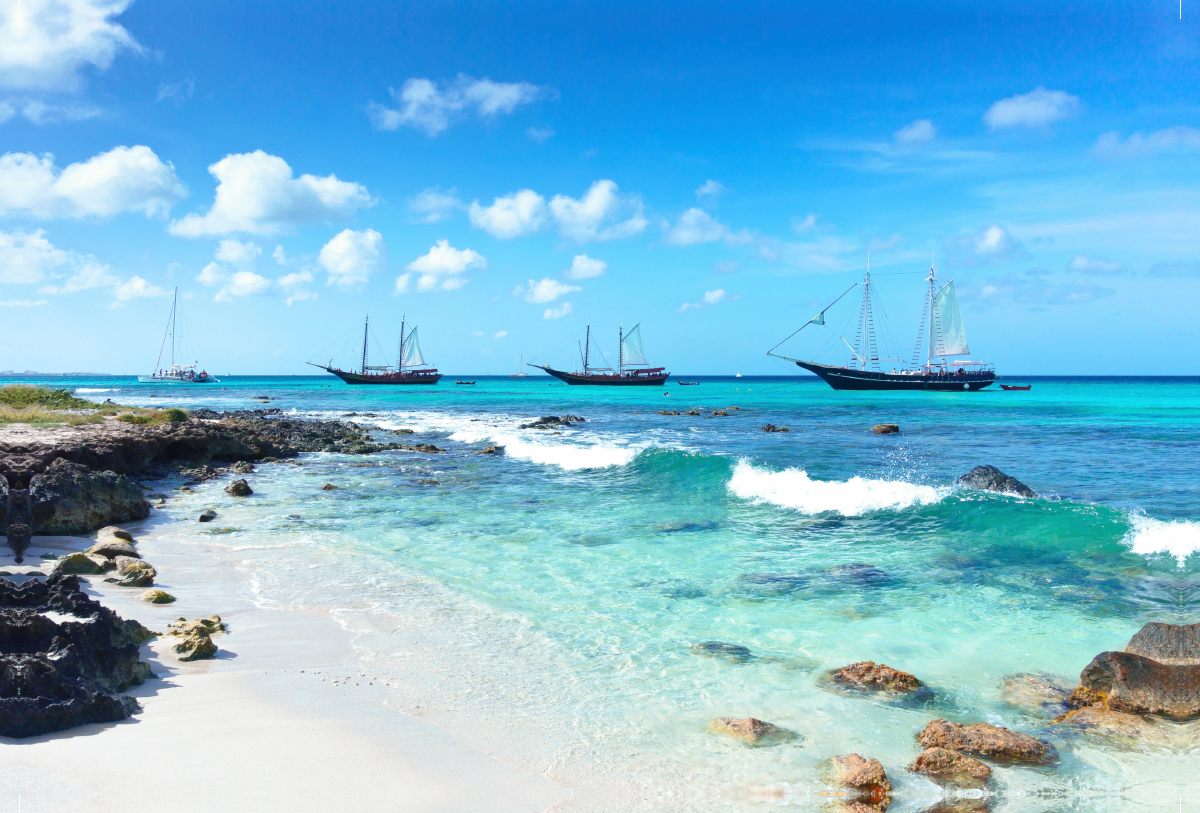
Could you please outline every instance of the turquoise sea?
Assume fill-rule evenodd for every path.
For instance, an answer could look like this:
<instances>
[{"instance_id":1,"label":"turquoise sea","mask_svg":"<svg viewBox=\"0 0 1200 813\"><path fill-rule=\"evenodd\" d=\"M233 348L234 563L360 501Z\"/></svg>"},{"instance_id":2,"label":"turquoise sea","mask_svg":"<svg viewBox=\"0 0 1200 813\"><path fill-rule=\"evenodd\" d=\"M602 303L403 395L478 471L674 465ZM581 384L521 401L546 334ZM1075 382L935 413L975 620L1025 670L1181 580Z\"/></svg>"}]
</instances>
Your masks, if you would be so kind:
<instances>
[{"instance_id":1,"label":"turquoise sea","mask_svg":"<svg viewBox=\"0 0 1200 813\"><path fill-rule=\"evenodd\" d=\"M251 478L255 497L235 501L215 481L171 500L157 513L156 532L213 547L242 563L263 605L330 611L355 633L360 658L396 685L394 706L479 740L514 763L537 767L575 790L579 809L720 810L780 806L825 810L817 766L828 756L853 752L881 759L897 788L891 811L941 810L937 787L902 770L919 752L913 737L933 717L1004 725L1051 739L1062 760L1052 768L999 767L987 800L960 800L969 810L1200 810L1200 729L1175 725L1160 739L1129 743L1062 731L1044 710L1012 703L1003 685L1013 673L1041 673L1071 687L1094 654L1123 645L1146 622L1200 623L1200 378L1027 378L1031 392L927 393L839 393L810 378L688 378L700 386L622 389L568 387L539 375L476 379L476 386L353 389L330 377L229 378L218 385L187 388L141 385L129 378L26 379L128 404L246 409L259 394L287 413L414 430L413 439L446 448L445 454L303 455L302 465L262 464ZM909 704L835 694L823 689L821 672L866 658L912 672L934 689L931 697ZM704 730L716 716L759 716L800 733L795 743L753 750ZM992 464L1038 491L1036 500L955 489L954 478L981 464ZM586 417L569 431L518 429L541 415ZM745 646L750 658L712 657L692 647L708 640ZM214 530L191 521L206 506L221 514ZM898 435L873 436L871 425L899 423ZM503 457L479 454L487 445L504 445ZM787 434L762 432L766 423L790 427Z\"/></svg>"}]
</instances>

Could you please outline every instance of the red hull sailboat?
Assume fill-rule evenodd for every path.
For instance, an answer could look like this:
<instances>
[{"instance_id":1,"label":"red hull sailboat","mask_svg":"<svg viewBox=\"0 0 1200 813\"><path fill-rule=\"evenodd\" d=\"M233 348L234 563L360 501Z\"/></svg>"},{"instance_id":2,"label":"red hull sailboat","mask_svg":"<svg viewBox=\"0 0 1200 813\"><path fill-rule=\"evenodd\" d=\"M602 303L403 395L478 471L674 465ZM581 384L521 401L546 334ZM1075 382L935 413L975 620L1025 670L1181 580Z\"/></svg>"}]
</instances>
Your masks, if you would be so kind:
<instances>
[{"instance_id":1,"label":"red hull sailboat","mask_svg":"<svg viewBox=\"0 0 1200 813\"><path fill-rule=\"evenodd\" d=\"M583 365L582 371L568 372L552 368L547 365L530 365L570 385L631 386L663 386L671 374L662 367L649 367L642 348L639 323L627 333L619 328L619 361L617 370L606 367L591 367L590 328L589 324L584 345L580 348Z\"/></svg>"}]
</instances>

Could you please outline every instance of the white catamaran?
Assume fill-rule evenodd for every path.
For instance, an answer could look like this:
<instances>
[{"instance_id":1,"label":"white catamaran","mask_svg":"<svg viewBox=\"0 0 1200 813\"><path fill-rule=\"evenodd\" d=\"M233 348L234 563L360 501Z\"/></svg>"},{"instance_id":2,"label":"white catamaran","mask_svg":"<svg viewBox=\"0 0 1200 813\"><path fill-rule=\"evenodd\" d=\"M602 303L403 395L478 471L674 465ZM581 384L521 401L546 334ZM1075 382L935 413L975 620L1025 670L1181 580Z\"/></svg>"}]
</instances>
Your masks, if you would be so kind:
<instances>
[{"instance_id":1,"label":"white catamaran","mask_svg":"<svg viewBox=\"0 0 1200 813\"><path fill-rule=\"evenodd\" d=\"M176 288L169 318L158 358L155 365L155 371L148 375L139 375L137 380L141 383L178 384L194 384L219 383L217 379L208 374L205 370L196 371L197 362L186 364L176 362L177 346L182 343L182 331L178 325L178 317L180 310L178 299L178 289ZM170 345L169 366L165 368L161 365L168 344Z\"/></svg>"}]
</instances>

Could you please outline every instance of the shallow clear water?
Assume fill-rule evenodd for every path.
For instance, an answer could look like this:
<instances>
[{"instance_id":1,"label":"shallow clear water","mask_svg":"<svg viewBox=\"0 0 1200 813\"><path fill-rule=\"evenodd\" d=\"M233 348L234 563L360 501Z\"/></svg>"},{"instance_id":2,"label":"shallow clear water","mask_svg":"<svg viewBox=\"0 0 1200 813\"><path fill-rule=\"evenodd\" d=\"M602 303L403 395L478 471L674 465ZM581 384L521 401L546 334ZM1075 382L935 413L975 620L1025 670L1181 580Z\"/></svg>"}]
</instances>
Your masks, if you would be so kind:
<instances>
[{"instance_id":1,"label":"shallow clear water","mask_svg":"<svg viewBox=\"0 0 1200 813\"><path fill-rule=\"evenodd\" d=\"M852 751L880 758L899 787L891 810L924 810L939 799L937 788L902 771L919 750L912 738L932 717L1000 723L1052 739L1063 759L1056 768L1001 768L993 785L992 810L1158 809L1197 799L1199 737L1187 728L1175 744L1132 747L1061 734L1043 714L1006 703L1000 687L1013 672L1048 673L1069 686L1099 651L1120 648L1145 621L1200 622L1200 471L1193 434L1200 423L1200 379L1030 379L1032 391L937 394L835 393L814 380L701 378L701 386L643 390L571 388L534 376L414 389L353 389L327 378L230 379L218 387L158 388L121 379L66 380L80 395L126 403L248 408L254 394L287 411L415 430L417 439L447 448L445 454L305 455L300 464L262 465L250 478L257 494L239 502L211 483L168 503L165 514L183 519L214 506L220 528L175 523L162 533L223 545L252 574L258 599L269 605L331 609L356 633L363 658L403 686L395 704L486 740L490 745L620 808L697 809L768 804L819 808L819 760ZM913 672L935 690L929 703L904 705L833 694L821 688L821 672L866 658ZM753 750L704 732L714 716L758 716L801 733L796 744ZM1045 495L1035 500L957 490L953 478L980 464L993 464ZM560 434L517 427L546 413L581 415L588 421ZM735 661L697 654L692 645L709 639L743 645L754 657ZM868 429L881 421L901 424L900 435L874 436ZM502 457L478 454L490 443L507 447ZM659 416L656 411L692 409L701 416ZM761 432L767 422L791 428L787 435Z\"/></svg>"}]
</instances>

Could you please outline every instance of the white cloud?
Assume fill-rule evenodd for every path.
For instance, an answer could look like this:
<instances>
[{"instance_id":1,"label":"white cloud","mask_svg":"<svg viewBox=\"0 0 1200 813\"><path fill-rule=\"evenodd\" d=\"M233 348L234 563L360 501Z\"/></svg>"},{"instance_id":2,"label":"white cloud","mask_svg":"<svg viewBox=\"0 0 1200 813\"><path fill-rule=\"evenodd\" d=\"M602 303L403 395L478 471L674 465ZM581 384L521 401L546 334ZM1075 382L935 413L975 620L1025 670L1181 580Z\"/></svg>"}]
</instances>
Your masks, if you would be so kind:
<instances>
[{"instance_id":1,"label":"white cloud","mask_svg":"<svg viewBox=\"0 0 1200 813\"><path fill-rule=\"evenodd\" d=\"M1080 106L1079 98L1062 91L1051 91L1041 86L1028 93L1017 95L995 102L984 115L984 122L993 130L1015 127L1043 127L1069 117L1077 112Z\"/></svg>"},{"instance_id":2,"label":"white cloud","mask_svg":"<svg viewBox=\"0 0 1200 813\"><path fill-rule=\"evenodd\" d=\"M706 291L700 301L695 303L684 303L679 309L680 312L695 309L699 309L707 305L711 306L740 299L740 295L728 295L724 289L719 288L714 290Z\"/></svg>"},{"instance_id":3,"label":"white cloud","mask_svg":"<svg viewBox=\"0 0 1200 813\"><path fill-rule=\"evenodd\" d=\"M540 128L532 125L526 132L529 137L537 142L541 143L552 137L557 133L551 128Z\"/></svg>"},{"instance_id":4,"label":"white cloud","mask_svg":"<svg viewBox=\"0 0 1200 813\"><path fill-rule=\"evenodd\" d=\"M114 288L114 297L117 302L123 302L135 299L162 297L170 295L168 291L151 283L139 276L133 276L129 280L117 284Z\"/></svg>"},{"instance_id":5,"label":"white cloud","mask_svg":"<svg viewBox=\"0 0 1200 813\"><path fill-rule=\"evenodd\" d=\"M502 330L493 334L493 338L499 339L504 338L508 336L508 332Z\"/></svg>"},{"instance_id":6,"label":"white cloud","mask_svg":"<svg viewBox=\"0 0 1200 813\"><path fill-rule=\"evenodd\" d=\"M272 254L273 259L280 265L285 265L289 262L285 251L282 245L277 245Z\"/></svg>"},{"instance_id":7,"label":"white cloud","mask_svg":"<svg viewBox=\"0 0 1200 813\"><path fill-rule=\"evenodd\" d=\"M567 276L575 280L594 278L607 274L608 266L607 262L589 257L585 254L573 256L572 266L566 272Z\"/></svg>"},{"instance_id":8,"label":"white cloud","mask_svg":"<svg viewBox=\"0 0 1200 813\"><path fill-rule=\"evenodd\" d=\"M1027 305L1037 310L1050 305L1085 304L1114 295L1113 289L1098 285L1088 280L1077 280L1058 283L1042 278L1041 272L1031 271L1024 274L1010 274L996 278L988 278L981 287L965 286L958 289L964 301L971 302L978 308L986 308L1006 302Z\"/></svg>"},{"instance_id":9,"label":"white cloud","mask_svg":"<svg viewBox=\"0 0 1200 813\"><path fill-rule=\"evenodd\" d=\"M393 294L399 294L406 293L408 290L412 275L407 273L398 276L395 283Z\"/></svg>"},{"instance_id":10,"label":"white cloud","mask_svg":"<svg viewBox=\"0 0 1200 813\"><path fill-rule=\"evenodd\" d=\"M99 117L103 114L100 109L92 106L75 104L59 105L49 104L40 100L26 100L22 101L0 103L0 122L19 115L36 125L65 121L81 121Z\"/></svg>"},{"instance_id":11,"label":"white cloud","mask_svg":"<svg viewBox=\"0 0 1200 813\"><path fill-rule=\"evenodd\" d=\"M0 214L27 212L39 218L109 216L124 212L140 212L148 216L166 215L171 206L187 195L187 189L178 178L172 165L162 161L146 146L125 147L121 146L58 170L50 153L39 157L29 153L8 153L0 157Z\"/></svg>"},{"instance_id":12,"label":"white cloud","mask_svg":"<svg viewBox=\"0 0 1200 813\"><path fill-rule=\"evenodd\" d=\"M1070 271L1088 274L1101 275L1111 275L1120 274L1126 271L1125 266L1119 261L1091 258L1084 255L1075 255L1067 266Z\"/></svg>"},{"instance_id":13,"label":"white cloud","mask_svg":"<svg viewBox=\"0 0 1200 813\"><path fill-rule=\"evenodd\" d=\"M190 214L170 225L170 232L187 238L240 232L268 235L294 231L298 226L316 223L329 223L346 219L359 209L371 206L376 202L365 187L357 183L343 181L332 175L321 177L305 174L293 179L291 167L281 158L258 150L252 153L232 154L209 166L208 170L218 182L213 205L206 215Z\"/></svg>"},{"instance_id":14,"label":"white cloud","mask_svg":"<svg viewBox=\"0 0 1200 813\"><path fill-rule=\"evenodd\" d=\"M462 74L452 83L441 86L426 78L413 78L406 81L400 90L388 89L398 107L393 108L374 103L368 104L368 113L375 127L382 130L395 130L403 126L412 127L423 131L431 137L435 137L450 126L453 121L473 111L483 118L493 118L501 114L509 114L519 106L535 101L545 93L544 89L526 82L507 83L495 82L487 78L477 79Z\"/></svg>"},{"instance_id":15,"label":"white cloud","mask_svg":"<svg viewBox=\"0 0 1200 813\"><path fill-rule=\"evenodd\" d=\"M277 280L278 284L285 289L294 288L300 285L313 281L313 275L310 271L304 270L305 271L296 272L285 275Z\"/></svg>"},{"instance_id":16,"label":"white cloud","mask_svg":"<svg viewBox=\"0 0 1200 813\"><path fill-rule=\"evenodd\" d=\"M409 199L408 207L411 214L410 219L416 222L425 223L431 223L438 222L449 217L453 210L461 206L461 202L456 195L457 190L453 188L444 192L435 186L425 190Z\"/></svg>"},{"instance_id":17,"label":"white cloud","mask_svg":"<svg viewBox=\"0 0 1200 813\"><path fill-rule=\"evenodd\" d=\"M543 304L551 302L571 292L581 291L581 287L568 285L548 277L538 281L530 280L525 296L526 303Z\"/></svg>"},{"instance_id":18,"label":"white cloud","mask_svg":"<svg viewBox=\"0 0 1200 813\"><path fill-rule=\"evenodd\" d=\"M7 300L5 301L0 301L0 307L31 307L42 306L50 303L46 300Z\"/></svg>"},{"instance_id":19,"label":"white cloud","mask_svg":"<svg viewBox=\"0 0 1200 813\"><path fill-rule=\"evenodd\" d=\"M18 230L11 233L0 231L0 284L36 284L42 281L50 272L67 263L70 258L69 253L53 246L46 237L43 230L28 232Z\"/></svg>"},{"instance_id":20,"label":"white cloud","mask_svg":"<svg viewBox=\"0 0 1200 813\"><path fill-rule=\"evenodd\" d=\"M265 292L270 286L270 280L256 273L253 268L262 250L258 245L249 242L245 243L235 240L227 239L220 242L214 254L214 261L207 264L197 275L197 282L210 287L220 287L214 297L215 302L230 302L235 297L247 296Z\"/></svg>"},{"instance_id":21,"label":"white cloud","mask_svg":"<svg viewBox=\"0 0 1200 813\"><path fill-rule=\"evenodd\" d=\"M481 337L485 334L484 333L483 331L473 331L472 334L475 337Z\"/></svg>"},{"instance_id":22,"label":"white cloud","mask_svg":"<svg viewBox=\"0 0 1200 813\"><path fill-rule=\"evenodd\" d=\"M911 150L933 141L936 136L936 129L931 120L927 119L921 119L913 122L898 130L894 135L894 144L898 150Z\"/></svg>"},{"instance_id":23,"label":"white cloud","mask_svg":"<svg viewBox=\"0 0 1200 813\"><path fill-rule=\"evenodd\" d=\"M1156 152L1181 149L1196 150L1200 149L1200 129L1183 126L1176 126L1147 134L1140 132L1131 133L1123 142L1119 133L1115 131L1106 132L1099 137L1093 151L1101 157L1111 159L1129 158Z\"/></svg>"},{"instance_id":24,"label":"white cloud","mask_svg":"<svg viewBox=\"0 0 1200 813\"><path fill-rule=\"evenodd\" d=\"M542 196L529 189L524 189L503 197L496 197L492 205L484 208L476 200L470 204L469 215L472 225L483 230L500 239L509 239L534 233L545 223L545 202Z\"/></svg>"},{"instance_id":25,"label":"white cloud","mask_svg":"<svg viewBox=\"0 0 1200 813\"><path fill-rule=\"evenodd\" d=\"M643 217L643 208L640 198L633 198L623 201L617 196L618 186L614 181L605 179L594 183L582 199L576 200L564 195L556 195L549 204L552 215L558 223L562 235L577 242L602 241L624 238L643 232L649 222ZM603 225L618 218L621 211L627 211L631 214L628 219Z\"/></svg>"},{"instance_id":26,"label":"white cloud","mask_svg":"<svg viewBox=\"0 0 1200 813\"><path fill-rule=\"evenodd\" d=\"M177 107L181 106L187 100L192 98L194 94L194 80L189 78L175 83L160 83L155 101L169 100L174 102Z\"/></svg>"},{"instance_id":27,"label":"white cloud","mask_svg":"<svg viewBox=\"0 0 1200 813\"><path fill-rule=\"evenodd\" d=\"M129 0L25 0L21 3L5 3L0 15L0 86L17 89L56 90L75 90L80 84L80 72L87 65L102 71L106 70L118 53L125 50L141 54L144 50L128 31L113 21L131 4Z\"/></svg>"},{"instance_id":28,"label":"white cloud","mask_svg":"<svg viewBox=\"0 0 1200 813\"><path fill-rule=\"evenodd\" d=\"M251 242L243 243L237 240L228 239L220 241L214 258L220 262L225 262L240 265L253 264L262 252L261 247Z\"/></svg>"},{"instance_id":29,"label":"white cloud","mask_svg":"<svg viewBox=\"0 0 1200 813\"><path fill-rule=\"evenodd\" d=\"M546 309L543 314L543 318L549 320L558 320L573 312L571 303L565 301L558 306Z\"/></svg>"},{"instance_id":30,"label":"white cloud","mask_svg":"<svg viewBox=\"0 0 1200 813\"><path fill-rule=\"evenodd\" d=\"M711 197L715 199L721 194L729 190L724 185L715 180L710 179L695 190L695 195L699 198Z\"/></svg>"},{"instance_id":31,"label":"white cloud","mask_svg":"<svg viewBox=\"0 0 1200 813\"><path fill-rule=\"evenodd\" d=\"M1023 245L1013 237L1005 227L998 224L992 224L975 233L967 232L946 240L946 244L949 254L947 262L952 265L972 267L982 264L996 263L1025 258L1028 254Z\"/></svg>"},{"instance_id":32,"label":"white cloud","mask_svg":"<svg viewBox=\"0 0 1200 813\"><path fill-rule=\"evenodd\" d=\"M458 250L451 246L448 240L443 239L438 241L428 252L407 265L407 269L420 275L417 281L417 290L422 291L440 290L451 291L462 288L469 280L459 275L468 270L487 268L487 261L481 254L469 249ZM411 275L404 274L397 279L395 293L402 293L407 290Z\"/></svg>"},{"instance_id":33,"label":"white cloud","mask_svg":"<svg viewBox=\"0 0 1200 813\"><path fill-rule=\"evenodd\" d=\"M318 257L319 261L328 273L327 284L356 285L365 283L371 274L387 269L388 248L380 233L372 229L357 231L345 229L329 241L321 250Z\"/></svg>"},{"instance_id":34,"label":"white cloud","mask_svg":"<svg viewBox=\"0 0 1200 813\"><path fill-rule=\"evenodd\" d=\"M731 273L737 270L740 266L738 262L734 261L716 261L712 267L714 272L721 274Z\"/></svg>"},{"instance_id":35,"label":"white cloud","mask_svg":"<svg viewBox=\"0 0 1200 813\"><path fill-rule=\"evenodd\" d=\"M754 239L747 230L735 233L700 208L690 208L681 216L675 225L667 228L664 239L665 244L682 246L723 241L729 245L745 245Z\"/></svg>"},{"instance_id":36,"label":"white cloud","mask_svg":"<svg viewBox=\"0 0 1200 813\"><path fill-rule=\"evenodd\" d=\"M793 230L798 234L803 234L816 227L816 214L810 213L803 219L793 218L792 223Z\"/></svg>"},{"instance_id":37,"label":"white cloud","mask_svg":"<svg viewBox=\"0 0 1200 813\"><path fill-rule=\"evenodd\" d=\"M270 286L270 281L264 277L252 271L237 271L227 278L226 285L214 296L214 301L221 302L231 302L233 297L247 296L265 292Z\"/></svg>"}]
</instances>

